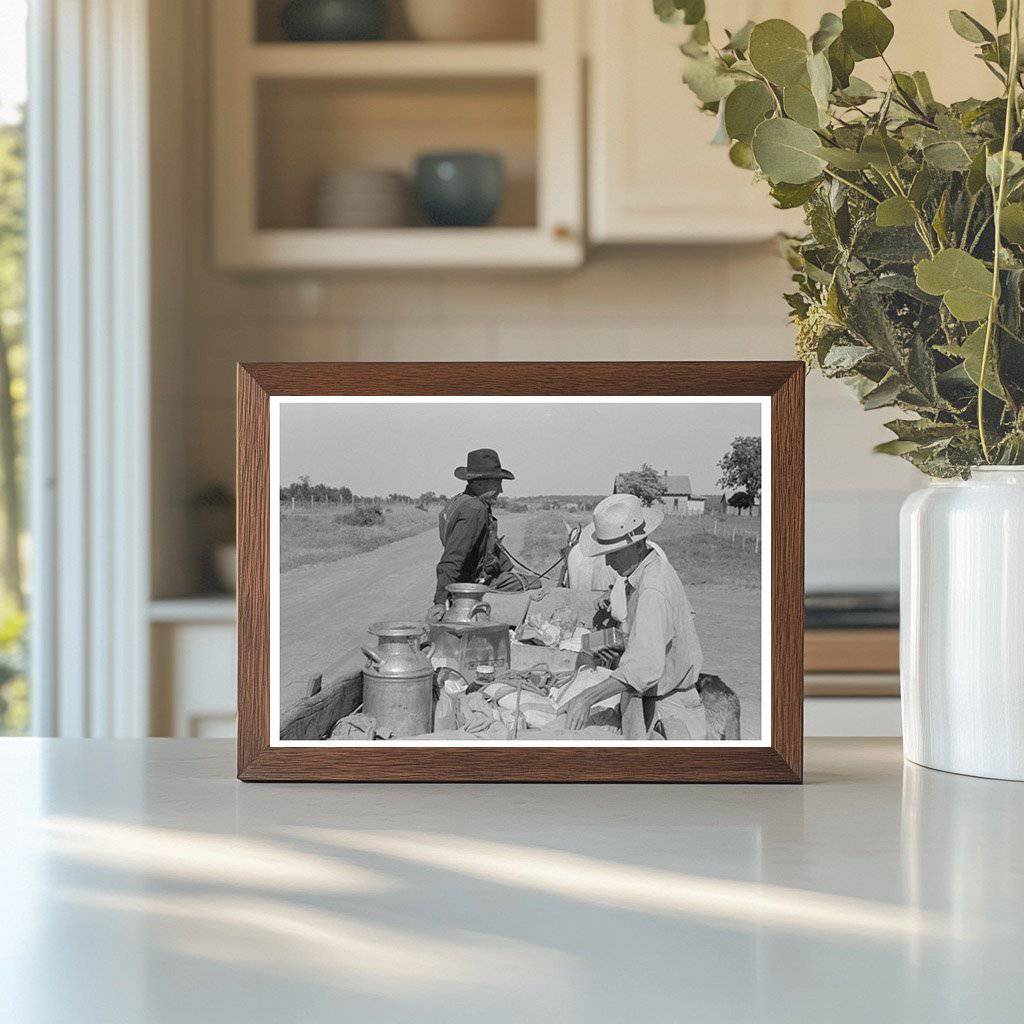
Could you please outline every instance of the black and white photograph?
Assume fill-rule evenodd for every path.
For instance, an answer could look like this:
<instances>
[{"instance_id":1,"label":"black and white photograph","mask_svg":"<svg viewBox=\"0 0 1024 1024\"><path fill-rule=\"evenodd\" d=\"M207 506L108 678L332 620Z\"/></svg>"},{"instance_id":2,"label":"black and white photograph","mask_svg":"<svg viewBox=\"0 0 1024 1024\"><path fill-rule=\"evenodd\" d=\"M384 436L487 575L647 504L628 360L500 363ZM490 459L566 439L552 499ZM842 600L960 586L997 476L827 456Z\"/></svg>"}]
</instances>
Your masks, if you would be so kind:
<instances>
[{"instance_id":1,"label":"black and white photograph","mask_svg":"<svg viewBox=\"0 0 1024 1024\"><path fill-rule=\"evenodd\" d=\"M278 397L270 405L271 715L273 745L426 744L644 744L764 746L770 737L770 552L765 523L770 523L769 402L761 397Z\"/></svg>"}]
</instances>

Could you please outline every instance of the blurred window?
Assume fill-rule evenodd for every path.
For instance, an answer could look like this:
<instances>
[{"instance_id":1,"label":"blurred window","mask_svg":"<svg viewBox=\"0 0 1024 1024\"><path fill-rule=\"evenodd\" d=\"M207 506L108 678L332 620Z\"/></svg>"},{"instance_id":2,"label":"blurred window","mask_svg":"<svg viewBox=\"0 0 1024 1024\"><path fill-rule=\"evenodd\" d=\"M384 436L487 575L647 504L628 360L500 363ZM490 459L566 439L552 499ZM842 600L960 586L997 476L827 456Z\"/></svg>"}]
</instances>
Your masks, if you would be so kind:
<instances>
[{"instance_id":1,"label":"blurred window","mask_svg":"<svg viewBox=\"0 0 1024 1024\"><path fill-rule=\"evenodd\" d=\"M27 100L26 69L27 41L25 0L0 0L0 734L20 734L29 730L29 679L26 660L27 630L26 563L30 553L25 511L25 438L27 426L27 355L25 339L25 255L26 251L25 184L25 121Z\"/></svg>"}]
</instances>

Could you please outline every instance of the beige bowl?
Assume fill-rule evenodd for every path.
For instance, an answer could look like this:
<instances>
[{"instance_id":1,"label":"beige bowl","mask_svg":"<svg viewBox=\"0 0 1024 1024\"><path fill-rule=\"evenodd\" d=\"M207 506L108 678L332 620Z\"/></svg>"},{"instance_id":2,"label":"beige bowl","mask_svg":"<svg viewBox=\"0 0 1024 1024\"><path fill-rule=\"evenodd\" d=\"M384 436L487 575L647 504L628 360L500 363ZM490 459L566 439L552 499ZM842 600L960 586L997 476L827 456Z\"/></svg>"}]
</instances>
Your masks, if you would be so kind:
<instances>
[{"instance_id":1,"label":"beige bowl","mask_svg":"<svg viewBox=\"0 0 1024 1024\"><path fill-rule=\"evenodd\" d=\"M535 38L535 4L530 0L404 0L404 8L409 25L416 38L426 41L481 41L526 40Z\"/></svg>"},{"instance_id":2,"label":"beige bowl","mask_svg":"<svg viewBox=\"0 0 1024 1024\"><path fill-rule=\"evenodd\" d=\"M359 168L341 168L324 175L319 184L315 198L315 222L318 227L350 229L398 228L406 225L409 219L409 182L400 173Z\"/></svg>"}]
</instances>

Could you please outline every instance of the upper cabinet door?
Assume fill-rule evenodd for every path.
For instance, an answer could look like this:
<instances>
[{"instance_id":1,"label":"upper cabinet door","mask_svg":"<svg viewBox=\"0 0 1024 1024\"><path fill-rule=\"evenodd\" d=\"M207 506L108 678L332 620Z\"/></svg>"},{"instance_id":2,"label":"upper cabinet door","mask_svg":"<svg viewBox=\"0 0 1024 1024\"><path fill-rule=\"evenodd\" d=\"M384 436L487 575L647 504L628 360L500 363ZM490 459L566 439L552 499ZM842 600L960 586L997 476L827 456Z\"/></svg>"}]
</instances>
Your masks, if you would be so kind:
<instances>
[{"instance_id":1,"label":"upper cabinet door","mask_svg":"<svg viewBox=\"0 0 1024 1024\"><path fill-rule=\"evenodd\" d=\"M589 0L589 191L590 237L593 242L695 242L749 240L768 237L800 225L799 211L783 213L772 206L764 183L754 183L751 174L730 164L727 147L709 144L716 130L715 118L699 111L696 101L681 79L682 66L678 47L688 36L690 27L660 23L649 0ZM713 33L740 27L746 21L783 16L808 31L816 27L822 4L806 0L739 0L711 7Z\"/></svg>"},{"instance_id":2,"label":"upper cabinet door","mask_svg":"<svg viewBox=\"0 0 1024 1024\"><path fill-rule=\"evenodd\" d=\"M589 0L587 19L589 34L589 233L592 242L694 242L755 240L802 227L801 211L778 211L770 204L765 183L755 183L750 173L730 165L726 148L709 144L717 128L714 119L698 110L696 101L682 82L678 45L688 37L689 27L662 24L653 13L651 0ZM973 56L973 47L953 33L944 5L937 7L922 0L902 0L885 11L895 24L895 38L886 56L898 70L926 70L937 98L946 102L972 95L982 98L998 94L998 83ZM841 12L843 0L732 0L709 5L713 34L719 39L724 28L737 29L747 20L788 19L810 35L825 10ZM991 0L968 0L956 4L991 26ZM878 60L858 66L858 74L878 84L889 76Z\"/></svg>"}]
</instances>

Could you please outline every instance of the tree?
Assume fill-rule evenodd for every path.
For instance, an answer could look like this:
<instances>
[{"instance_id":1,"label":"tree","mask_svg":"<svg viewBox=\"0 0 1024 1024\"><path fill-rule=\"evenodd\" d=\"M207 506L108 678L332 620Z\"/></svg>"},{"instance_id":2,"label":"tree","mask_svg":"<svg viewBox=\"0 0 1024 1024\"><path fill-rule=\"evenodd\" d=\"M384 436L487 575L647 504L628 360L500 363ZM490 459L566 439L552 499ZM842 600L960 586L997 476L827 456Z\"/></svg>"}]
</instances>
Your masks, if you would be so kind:
<instances>
[{"instance_id":1,"label":"tree","mask_svg":"<svg viewBox=\"0 0 1024 1024\"><path fill-rule=\"evenodd\" d=\"M724 472L717 485L728 490L732 489L744 491L749 496L751 506L759 495L761 490L761 438L752 436L738 436L733 440L729 449L718 462L719 468Z\"/></svg>"},{"instance_id":2,"label":"tree","mask_svg":"<svg viewBox=\"0 0 1024 1024\"><path fill-rule=\"evenodd\" d=\"M749 493L745 491L736 491L728 500L728 505L737 508L739 514L741 515L744 508L750 509L753 505L753 500Z\"/></svg>"},{"instance_id":3,"label":"tree","mask_svg":"<svg viewBox=\"0 0 1024 1024\"><path fill-rule=\"evenodd\" d=\"M644 506L650 507L655 501L659 501L667 489L667 485L655 469L645 462L640 469L620 474L616 488L617 492L633 494L639 498Z\"/></svg>"},{"instance_id":4,"label":"tree","mask_svg":"<svg viewBox=\"0 0 1024 1024\"><path fill-rule=\"evenodd\" d=\"M340 489L340 499L343 504L351 504L353 499L352 490L346 486L342 486Z\"/></svg>"}]
</instances>

